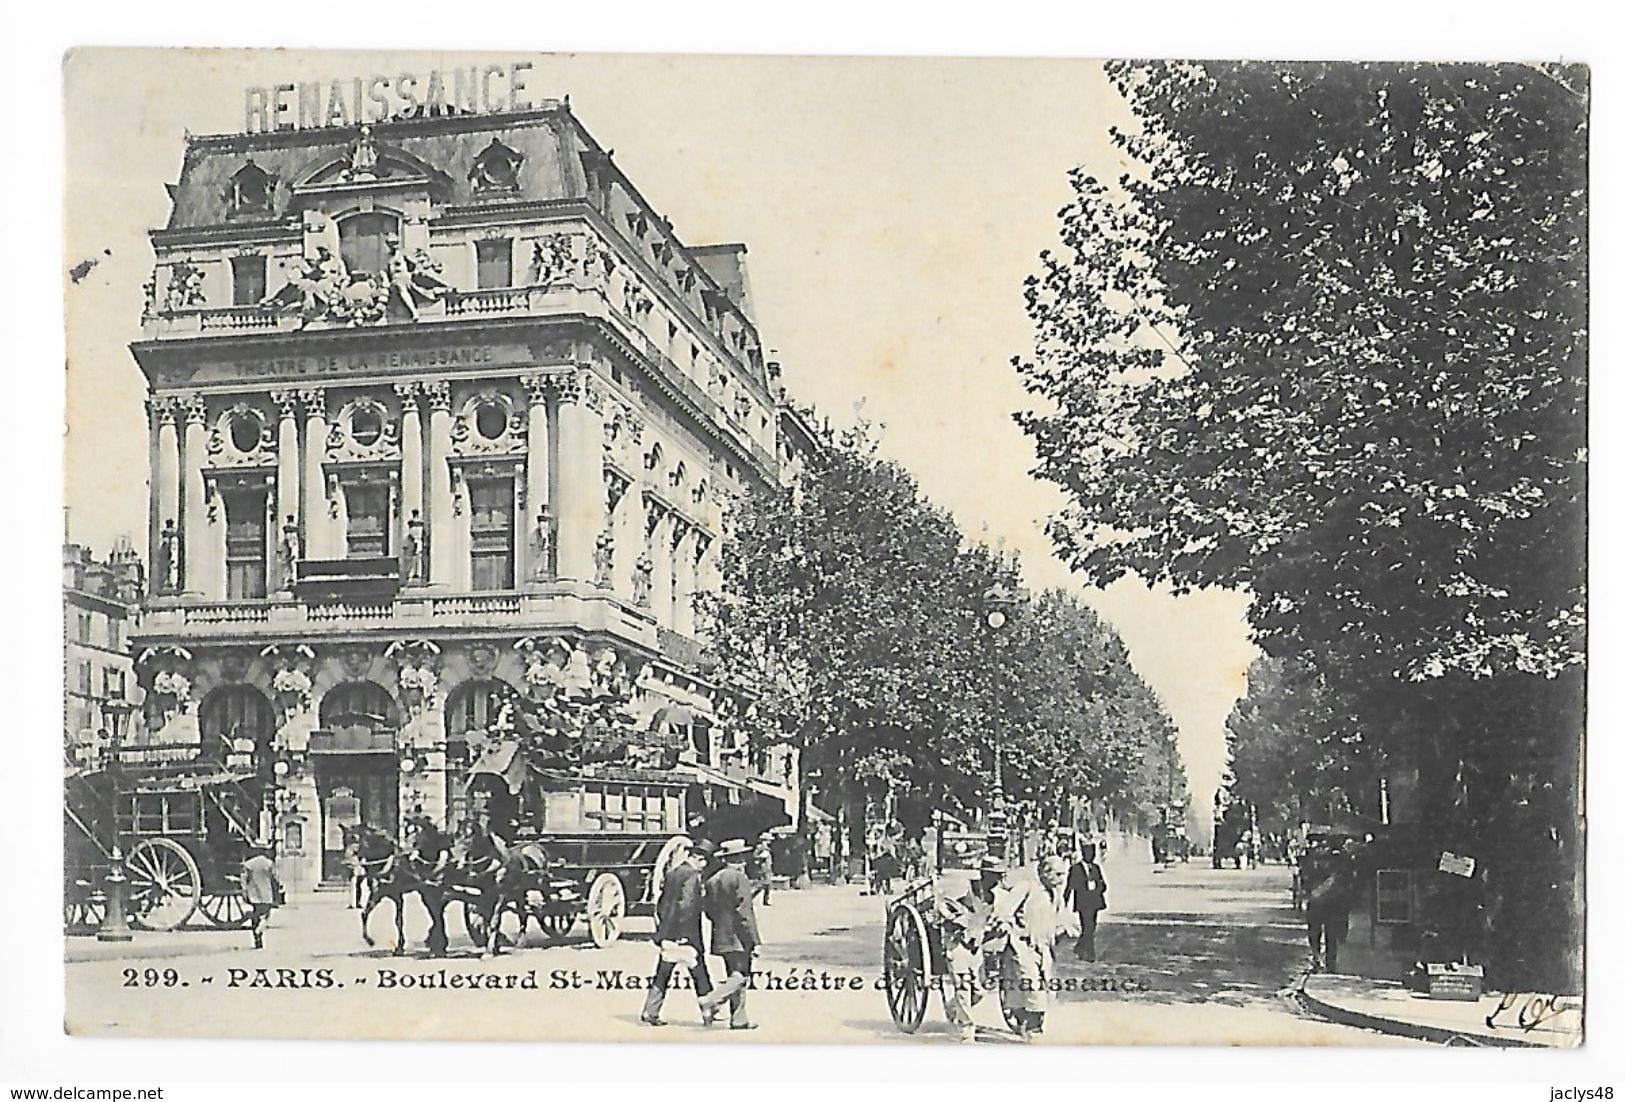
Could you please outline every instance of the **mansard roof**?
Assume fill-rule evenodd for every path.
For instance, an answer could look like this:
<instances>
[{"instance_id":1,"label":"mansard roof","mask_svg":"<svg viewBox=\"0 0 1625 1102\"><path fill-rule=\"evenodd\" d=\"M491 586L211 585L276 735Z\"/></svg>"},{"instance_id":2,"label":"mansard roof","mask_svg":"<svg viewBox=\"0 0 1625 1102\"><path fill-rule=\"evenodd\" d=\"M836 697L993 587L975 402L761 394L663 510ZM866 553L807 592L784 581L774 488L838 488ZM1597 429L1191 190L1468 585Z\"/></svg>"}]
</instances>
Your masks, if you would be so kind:
<instances>
[{"instance_id":1,"label":"mansard roof","mask_svg":"<svg viewBox=\"0 0 1625 1102\"><path fill-rule=\"evenodd\" d=\"M470 172L479 156L496 140L523 157L517 192L498 195L498 201L542 201L585 197L586 181L580 156L597 152L596 146L563 105L555 104L528 111L499 114L471 114L419 119L379 121L370 125L383 167L397 169L403 182L415 176L433 181L438 200L454 206L484 202L489 196L477 193ZM172 207L166 230L186 230L225 225L231 221L231 180L249 160L276 180L272 217L282 218L296 209L295 193L300 184L322 179L343 162L357 143L359 127L352 125L264 133L190 136L179 181L169 187Z\"/></svg>"}]
</instances>

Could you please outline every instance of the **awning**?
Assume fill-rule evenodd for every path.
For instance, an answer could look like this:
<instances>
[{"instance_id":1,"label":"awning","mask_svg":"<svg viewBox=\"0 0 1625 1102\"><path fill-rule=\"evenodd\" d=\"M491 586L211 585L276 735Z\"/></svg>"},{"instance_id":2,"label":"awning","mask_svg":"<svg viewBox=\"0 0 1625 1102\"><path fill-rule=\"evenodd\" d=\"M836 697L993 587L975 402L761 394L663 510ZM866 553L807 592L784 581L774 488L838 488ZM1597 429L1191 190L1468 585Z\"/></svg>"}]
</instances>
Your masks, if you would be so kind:
<instances>
[{"instance_id":1,"label":"awning","mask_svg":"<svg viewBox=\"0 0 1625 1102\"><path fill-rule=\"evenodd\" d=\"M470 784L478 776L484 775L498 777L503 781L510 794L517 794L521 791L527 768L525 759L520 753L519 744L511 742L504 742L488 748L469 769L468 777Z\"/></svg>"},{"instance_id":2,"label":"awning","mask_svg":"<svg viewBox=\"0 0 1625 1102\"><path fill-rule=\"evenodd\" d=\"M780 804L793 819L797 800L794 790L759 778L737 777L700 763L685 763L674 768L673 773L687 773L700 783L726 788L761 796Z\"/></svg>"}]
</instances>

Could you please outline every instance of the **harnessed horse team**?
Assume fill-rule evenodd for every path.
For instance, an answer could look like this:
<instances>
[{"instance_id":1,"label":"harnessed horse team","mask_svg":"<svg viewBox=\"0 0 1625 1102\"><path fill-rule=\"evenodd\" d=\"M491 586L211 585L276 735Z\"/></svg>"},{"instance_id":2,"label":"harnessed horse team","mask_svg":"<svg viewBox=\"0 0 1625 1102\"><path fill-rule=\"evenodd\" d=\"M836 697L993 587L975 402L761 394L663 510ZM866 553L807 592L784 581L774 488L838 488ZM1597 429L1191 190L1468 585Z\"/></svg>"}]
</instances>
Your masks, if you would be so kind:
<instances>
[{"instance_id":1,"label":"harnessed horse team","mask_svg":"<svg viewBox=\"0 0 1625 1102\"><path fill-rule=\"evenodd\" d=\"M502 943L502 917L510 912L518 916L520 927L516 943L523 941L532 917L548 931L549 902L569 906L577 885L552 875L553 863L542 846L534 842L510 844L489 830L469 822L454 841L423 817L417 817L412 842L404 846L379 829L366 825L351 830L350 837L365 898L361 911L361 933L367 946L376 945L369 931L370 916L383 900L394 902L396 935L394 955L405 953L404 903L407 896L416 894L431 919L427 945L430 956L445 956L448 944L444 912L452 902L462 903L465 929L487 957L499 953Z\"/></svg>"}]
</instances>

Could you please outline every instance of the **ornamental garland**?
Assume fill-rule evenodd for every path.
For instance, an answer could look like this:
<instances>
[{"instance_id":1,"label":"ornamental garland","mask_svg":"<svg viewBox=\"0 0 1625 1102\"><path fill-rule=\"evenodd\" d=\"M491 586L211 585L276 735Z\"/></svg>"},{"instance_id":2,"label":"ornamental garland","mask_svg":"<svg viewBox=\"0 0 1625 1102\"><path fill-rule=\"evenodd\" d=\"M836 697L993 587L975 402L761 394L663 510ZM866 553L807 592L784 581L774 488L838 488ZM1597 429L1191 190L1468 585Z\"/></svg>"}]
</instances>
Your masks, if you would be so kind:
<instances>
[{"instance_id":1,"label":"ornamental garland","mask_svg":"<svg viewBox=\"0 0 1625 1102\"><path fill-rule=\"evenodd\" d=\"M313 686L311 679L304 671L297 669L285 669L277 672L272 681L273 689L278 693L309 699Z\"/></svg>"},{"instance_id":2,"label":"ornamental garland","mask_svg":"<svg viewBox=\"0 0 1625 1102\"><path fill-rule=\"evenodd\" d=\"M190 682L185 676L177 672L161 672L155 675L153 683L153 692L158 695L173 697L178 705L184 706L190 699Z\"/></svg>"},{"instance_id":3,"label":"ornamental garland","mask_svg":"<svg viewBox=\"0 0 1625 1102\"><path fill-rule=\"evenodd\" d=\"M437 686L437 677L434 671L426 666L404 665L401 670L398 678L402 689L425 696L433 692Z\"/></svg>"}]
</instances>

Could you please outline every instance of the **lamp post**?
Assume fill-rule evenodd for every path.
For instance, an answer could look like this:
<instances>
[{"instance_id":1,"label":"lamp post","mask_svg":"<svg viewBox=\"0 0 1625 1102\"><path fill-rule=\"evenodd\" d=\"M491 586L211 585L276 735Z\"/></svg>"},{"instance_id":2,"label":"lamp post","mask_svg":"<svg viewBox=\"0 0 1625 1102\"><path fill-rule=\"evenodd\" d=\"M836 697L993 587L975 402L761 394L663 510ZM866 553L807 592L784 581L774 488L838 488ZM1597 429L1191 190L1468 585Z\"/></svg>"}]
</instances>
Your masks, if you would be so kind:
<instances>
[{"instance_id":1,"label":"lamp post","mask_svg":"<svg viewBox=\"0 0 1625 1102\"><path fill-rule=\"evenodd\" d=\"M109 773L112 779L114 806L114 838L111 866L104 882L106 908L103 921L97 932L97 940L107 942L126 942L132 939L126 911L126 897L128 882L123 870L124 859L120 822L120 753L124 728L135 707L125 698L121 696L105 701L101 709L110 717Z\"/></svg>"},{"instance_id":2,"label":"lamp post","mask_svg":"<svg viewBox=\"0 0 1625 1102\"><path fill-rule=\"evenodd\" d=\"M990 630L992 638L993 678L995 712L1003 713L1000 649L999 639L1019 598L1018 592L1000 582L984 592L984 621ZM991 801L992 809L988 817L990 840L997 834L1007 851L1008 840L1005 836L1008 822L1002 763L1002 745L998 732L990 724L990 737L994 770L994 788Z\"/></svg>"}]
</instances>

